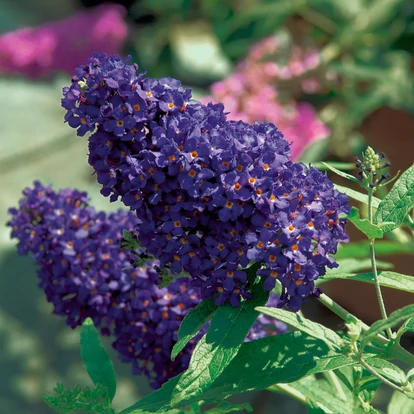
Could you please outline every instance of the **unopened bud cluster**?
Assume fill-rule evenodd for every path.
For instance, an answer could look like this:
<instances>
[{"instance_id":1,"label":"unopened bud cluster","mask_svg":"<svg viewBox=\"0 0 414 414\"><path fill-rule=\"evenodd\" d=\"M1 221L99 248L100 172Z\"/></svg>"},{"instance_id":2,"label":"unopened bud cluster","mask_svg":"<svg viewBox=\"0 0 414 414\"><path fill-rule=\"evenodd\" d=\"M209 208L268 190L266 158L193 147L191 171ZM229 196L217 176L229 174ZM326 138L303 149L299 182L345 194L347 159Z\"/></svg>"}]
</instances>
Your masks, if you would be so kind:
<instances>
[{"instance_id":1,"label":"unopened bud cluster","mask_svg":"<svg viewBox=\"0 0 414 414\"><path fill-rule=\"evenodd\" d=\"M365 152L362 156L362 161L359 157L355 157L356 166L359 170L358 175L361 182L364 187L368 187L375 188L379 186L391 177L390 173L383 171L391 165L389 161L385 161L385 154L381 152L377 153L369 146Z\"/></svg>"}]
</instances>

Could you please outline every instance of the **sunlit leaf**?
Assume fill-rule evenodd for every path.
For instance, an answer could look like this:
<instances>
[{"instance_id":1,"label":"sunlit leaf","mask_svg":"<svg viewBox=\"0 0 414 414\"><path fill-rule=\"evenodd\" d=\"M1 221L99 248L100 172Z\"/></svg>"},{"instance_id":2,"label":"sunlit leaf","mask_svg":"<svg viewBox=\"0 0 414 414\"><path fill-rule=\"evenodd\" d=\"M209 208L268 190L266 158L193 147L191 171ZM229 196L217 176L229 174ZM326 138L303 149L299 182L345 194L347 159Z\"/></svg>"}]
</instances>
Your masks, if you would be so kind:
<instances>
[{"instance_id":1,"label":"sunlit leaf","mask_svg":"<svg viewBox=\"0 0 414 414\"><path fill-rule=\"evenodd\" d=\"M362 334L361 339L361 350L373 339L379 334L386 330L395 326L399 323L413 317L414 315L414 305L409 305L394 312L385 320L380 320L371 325L371 326L367 331Z\"/></svg>"},{"instance_id":2,"label":"sunlit leaf","mask_svg":"<svg viewBox=\"0 0 414 414\"><path fill-rule=\"evenodd\" d=\"M257 307L256 310L288 324L306 333L307 334L323 341L332 349L340 347L343 341L337 333L330 329L320 324L303 317L299 314L281 309L268 307Z\"/></svg>"},{"instance_id":3,"label":"sunlit leaf","mask_svg":"<svg viewBox=\"0 0 414 414\"><path fill-rule=\"evenodd\" d=\"M193 352L189 367L183 374L174 391L172 403L174 407L187 402L195 401L196 397L202 395L220 375L237 354L244 340L259 314L254 308L263 305L268 301L269 292L264 292L262 279L253 286L251 299L245 301L238 307L234 307L229 304L218 307L211 321L208 331L198 343ZM246 273L250 273L254 281L258 265L248 269Z\"/></svg>"},{"instance_id":4,"label":"sunlit leaf","mask_svg":"<svg viewBox=\"0 0 414 414\"><path fill-rule=\"evenodd\" d=\"M377 224L380 224L384 222L389 222L393 224L384 225L381 229L385 234L399 227L405 217L414 206L414 165L405 171L394 185L391 190L379 205L376 213L374 219Z\"/></svg>"},{"instance_id":5,"label":"sunlit leaf","mask_svg":"<svg viewBox=\"0 0 414 414\"><path fill-rule=\"evenodd\" d=\"M408 292L414 293L414 277L394 272L388 271L382 271L378 273L379 282L381 286L387 287ZM374 278L372 273L351 274L347 273L335 273L333 274L328 274L322 277L326 281L337 279L343 279L359 281L374 284Z\"/></svg>"},{"instance_id":6,"label":"sunlit leaf","mask_svg":"<svg viewBox=\"0 0 414 414\"><path fill-rule=\"evenodd\" d=\"M362 232L367 235L368 238L372 239L379 238L383 238L383 232L379 226L372 224L369 220L360 218L359 211L356 207L352 207L348 215L348 219Z\"/></svg>"}]
</instances>

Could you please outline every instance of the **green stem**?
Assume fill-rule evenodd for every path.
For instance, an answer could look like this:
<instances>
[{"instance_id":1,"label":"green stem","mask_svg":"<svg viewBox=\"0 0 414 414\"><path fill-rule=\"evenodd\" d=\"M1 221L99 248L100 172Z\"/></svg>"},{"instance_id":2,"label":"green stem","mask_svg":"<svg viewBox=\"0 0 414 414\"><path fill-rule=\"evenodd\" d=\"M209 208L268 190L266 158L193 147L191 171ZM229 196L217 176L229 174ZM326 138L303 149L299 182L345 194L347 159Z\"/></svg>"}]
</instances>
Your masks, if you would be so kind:
<instances>
[{"instance_id":1,"label":"green stem","mask_svg":"<svg viewBox=\"0 0 414 414\"><path fill-rule=\"evenodd\" d=\"M375 249L374 244L376 239L372 238L370 241L370 254L373 274L374 276L375 287L379 305L381 314L382 315L382 319L387 320L388 318L382 294L381 287L379 281L376 262ZM368 219L370 223L374 223L373 222L372 201L373 191L372 187L369 187L368 192ZM392 331L388 327L386 331L390 340L392 337Z\"/></svg>"}]
</instances>

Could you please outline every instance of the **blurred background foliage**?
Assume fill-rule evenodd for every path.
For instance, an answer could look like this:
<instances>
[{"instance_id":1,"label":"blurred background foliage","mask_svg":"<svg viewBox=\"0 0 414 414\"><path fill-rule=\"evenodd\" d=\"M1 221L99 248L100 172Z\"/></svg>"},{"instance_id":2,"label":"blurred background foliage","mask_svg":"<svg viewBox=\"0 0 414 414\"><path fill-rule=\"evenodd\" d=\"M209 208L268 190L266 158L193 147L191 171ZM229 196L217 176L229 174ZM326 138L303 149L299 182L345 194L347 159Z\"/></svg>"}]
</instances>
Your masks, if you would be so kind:
<instances>
[{"instance_id":1,"label":"blurred background foliage","mask_svg":"<svg viewBox=\"0 0 414 414\"><path fill-rule=\"evenodd\" d=\"M414 2L408 0L127 0L104 4L102 0L1 0L0 27L0 88L3 98L0 103L0 170L3 191L0 200L0 222L7 222L7 208L16 205L23 188L38 179L57 188L72 186L88 191L96 208L108 210L121 207L102 198L87 162L87 145L63 124L63 112L59 105L62 87L70 82L71 71L95 50L130 55L150 77L172 76L180 79L184 85L193 88L197 100L221 99L233 113L246 120L266 120L279 124L287 139L297 145L299 159L315 162L325 159L348 162L368 144L387 152L394 165L394 173L411 165L414 158L414 79L412 74L414 41ZM35 270L29 259L18 257L5 226L0 228L0 353L2 363L0 413L49 413L41 398L59 381L68 386L88 384L80 363L77 332L68 331L64 321L51 315L51 310L37 286ZM129 367L118 363L119 390L115 402L118 407L125 406L150 391L144 378L130 378ZM331 293L352 309L352 301L365 300L365 296L350 298L340 283ZM280 412L303 412L301 407L278 395ZM254 413L271 413L275 400L261 397ZM409 261L397 256L397 270L410 274ZM361 314L367 321L378 316L367 308Z\"/></svg>"}]
</instances>

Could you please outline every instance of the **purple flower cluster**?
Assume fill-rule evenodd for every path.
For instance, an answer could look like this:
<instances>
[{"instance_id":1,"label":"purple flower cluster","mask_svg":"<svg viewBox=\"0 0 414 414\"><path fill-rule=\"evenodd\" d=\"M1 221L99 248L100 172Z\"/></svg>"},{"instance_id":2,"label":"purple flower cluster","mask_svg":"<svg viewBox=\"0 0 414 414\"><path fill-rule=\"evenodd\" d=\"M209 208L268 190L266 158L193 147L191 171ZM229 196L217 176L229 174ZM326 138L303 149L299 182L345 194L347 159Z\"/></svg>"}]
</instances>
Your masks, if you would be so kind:
<instances>
[{"instance_id":1,"label":"purple flower cluster","mask_svg":"<svg viewBox=\"0 0 414 414\"><path fill-rule=\"evenodd\" d=\"M294 98L296 88L300 85L304 92L312 93L321 88L322 84L327 83L315 76L315 70L321 62L317 49L304 48L294 44L287 44L276 36L266 38L255 44L246 57L237 66L235 71L226 78L213 84L211 88L211 96L207 96L202 99L202 103L213 102L222 102L230 113L228 119L250 122L265 120L276 124L291 143L292 160L296 160L311 143L328 137L330 132L328 127L318 119L317 113L311 104L304 102L297 102ZM301 81L307 72L309 74ZM292 80L287 84L287 79Z\"/></svg>"},{"instance_id":2,"label":"purple flower cluster","mask_svg":"<svg viewBox=\"0 0 414 414\"><path fill-rule=\"evenodd\" d=\"M18 209L12 208L9 212L12 217L8 224L12 229L12 237L18 239L18 253L23 254L31 253L37 264L41 287L54 307L54 313L65 316L69 325L73 328L81 324L87 317L91 317L104 334L116 336L113 346L119 353L122 360L131 363L135 374L144 373L150 380L153 387L158 388L168 379L186 369L197 337L181 352L173 363L170 359L171 350L177 339L178 326L189 310L201 301L199 290L192 287L188 278L177 279L166 288L159 288L157 284L159 276L157 269L159 262L153 260L147 261L145 267L133 267L135 253L144 258L140 251L132 252L123 250L118 242L124 229L131 230L137 222L136 215L122 211L107 215L89 208L87 194L68 188L55 193L51 188L35 182L34 187L25 189ZM262 315L252 329L249 339L285 331L285 325ZM278 298L274 298L270 304L275 305Z\"/></svg>"},{"instance_id":3,"label":"purple flower cluster","mask_svg":"<svg viewBox=\"0 0 414 414\"><path fill-rule=\"evenodd\" d=\"M54 313L66 316L67 322L72 328L80 324L88 317L92 317L96 324L101 323L102 316L106 314L112 305L112 297L119 289L121 279L125 278L127 273L124 268L131 268L130 252L122 252L117 242L122 235L122 228L132 230L137 221L133 214L121 211L111 214L107 217L105 213L96 211L88 205L87 193L65 188L56 194L50 187L44 186L39 182L35 182L33 188L27 188L23 191L24 197L21 201L18 209L13 208L8 211L12 217L8 224L12 229L11 237L19 239L18 250L19 254L31 254L39 267L40 287L45 291L48 301L54 305ZM111 223L117 223L116 227Z\"/></svg>"},{"instance_id":4,"label":"purple flower cluster","mask_svg":"<svg viewBox=\"0 0 414 414\"><path fill-rule=\"evenodd\" d=\"M87 64L77 68L71 87L64 88L63 108L67 109L65 120L82 135L97 130L89 139L89 162L96 171L102 194L114 200L120 197L124 204L135 210L139 221L138 238L149 254L159 258L161 267L168 267L173 274L188 272L194 280L194 286L200 286L203 299L215 296L215 303L222 304L228 299L233 306L239 305L241 297L250 298L247 276L244 270L251 261L264 262L266 268L258 273L265 278L265 289L272 290L277 277L283 284L282 306L287 303L292 310L298 310L304 298L314 291L314 279L336 264L329 254L336 251L338 241L348 240L343 228L345 221L337 219L339 214L347 211L347 197L337 192L327 177L315 169L291 162L289 145L275 125L266 122L250 125L243 122L226 121L223 105L190 103L191 91L182 89L179 81L170 78L152 79L136 74L137 66L119 57L94 54Z\"/></svg>"}]
</instances>

